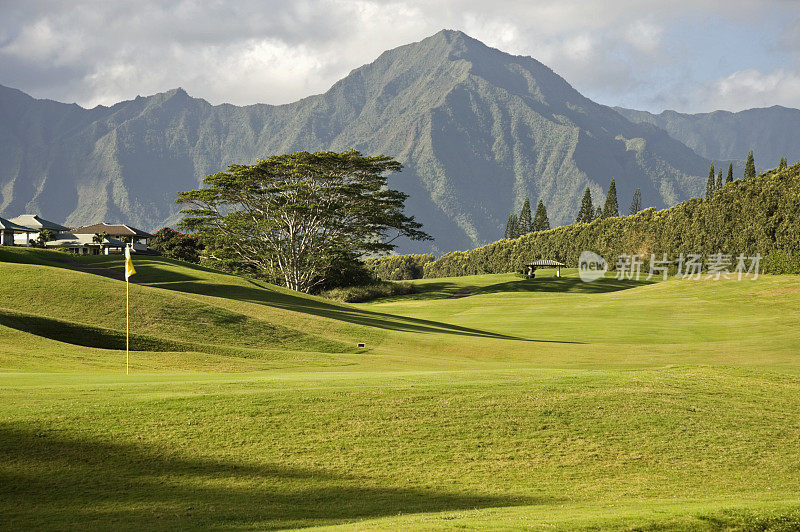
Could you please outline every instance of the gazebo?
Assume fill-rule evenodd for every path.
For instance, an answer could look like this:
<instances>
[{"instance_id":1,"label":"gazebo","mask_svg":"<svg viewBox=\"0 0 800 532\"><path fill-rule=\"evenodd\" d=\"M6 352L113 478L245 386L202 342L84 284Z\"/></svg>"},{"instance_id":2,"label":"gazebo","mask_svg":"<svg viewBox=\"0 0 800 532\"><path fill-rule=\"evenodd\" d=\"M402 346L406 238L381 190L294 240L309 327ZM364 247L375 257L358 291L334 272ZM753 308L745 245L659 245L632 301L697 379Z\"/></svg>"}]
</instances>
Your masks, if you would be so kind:
<instances>
[{"instance_id":1,"label":"gazebo","mask_svg":"<svg viewBox=\"0 0 800 532\"><path fill-rule=\"evenodd\" d=\"M549 259L540 259L528 263L525 265L527 270L527 275L532 278L535 278L535 273L536 269L541 268L556 268L556 277L561 277L560 272L561 267L565 267L565 264L561 263L561 262Z\"/></svg>"}]
</instances>

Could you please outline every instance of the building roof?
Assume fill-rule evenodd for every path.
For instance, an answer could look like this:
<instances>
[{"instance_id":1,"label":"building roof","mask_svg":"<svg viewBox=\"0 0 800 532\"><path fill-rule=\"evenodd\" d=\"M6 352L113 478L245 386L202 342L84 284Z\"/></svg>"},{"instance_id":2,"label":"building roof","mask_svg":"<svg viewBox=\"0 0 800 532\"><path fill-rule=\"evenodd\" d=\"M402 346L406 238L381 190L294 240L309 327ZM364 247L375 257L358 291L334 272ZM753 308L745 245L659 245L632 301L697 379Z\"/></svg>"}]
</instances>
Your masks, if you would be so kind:
<instances>
[{"instance_id":1,"label":"building roof","mask_svg":"<svg viewBox=\"0 0 800 532\"><path fill-rule=\"evenodd\" d=\"M37 230L46 229L57 232L62 232L69 231L69 228L59 224L44 219L37 215L25 214L11 219L12 222Z\"/></svg>"},{"instance_id":2,"label":"building roof","mask_svg":"<svg viewBox=\"0 0 800 532\"><path fill-rule=\"evenodd\" d=\"M0 218L0 230L7 231L24 233L37 232L37 231L29 227L23 226L1 217Z\"/></svg>"},{"instance_id":3,"label":"building roof","mask_svg":"<svg viewBox=\"0 0 800 532\"><path fill-rule=\"evenodd\" d=\"M539 259L533 261L526 264L526 266L547 267L555 267L559 266L561 267L565 267L565 264L554 260L548 259Z\"/></svg>"},{"instance_id":4,"label":"building roof","mask_svg":"<svg viewBox=\"0 0 800 532\"><path fill-rule=\"evenodd\" d=\"M100 245L94 241L94 234L84 234L62 233L57 238L46 243L46 247L76 247ZM127 244L113 237L107 236L103 241L103 246L107 247L124 248Z\"/></svg>"},{"instance_id":5,"label":"building roof","mask_svg":"<svg viewBox=\"0 0 800 532\"><path fill-rule=\"evenodd\" d=\"M101 234L105 231L109 236L120 237L153 238L153 235L139 229L123 224L108 224L105 222L71 229L72 234Z\"/></svg>"}]
</instances>

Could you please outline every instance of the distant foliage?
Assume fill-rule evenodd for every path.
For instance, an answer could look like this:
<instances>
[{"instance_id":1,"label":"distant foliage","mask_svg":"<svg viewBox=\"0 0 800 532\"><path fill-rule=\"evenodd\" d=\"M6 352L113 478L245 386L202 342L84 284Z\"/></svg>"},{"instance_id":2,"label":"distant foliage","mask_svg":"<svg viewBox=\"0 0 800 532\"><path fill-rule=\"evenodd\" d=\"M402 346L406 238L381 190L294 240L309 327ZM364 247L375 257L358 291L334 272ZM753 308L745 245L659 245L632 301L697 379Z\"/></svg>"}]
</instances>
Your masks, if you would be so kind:
<instances>
[{"instance_id":1,"label":"distant foliage","mask_svg":"<svg viewBox=\"0 0 800 532\"><path fill-rule=\"evenodd\" d=\"M636 188L634 192L629 212L630 215L636 214L642 210L642 199L641 192L640 188Z\"/></svg>"},{"instance_id":2,"label":"distant foliage","mask_svg":"<svg viewBox=\"0 0 800 532\"><path fill-rule=\"evenodd\" d=\"M534 231L541 231L548 230L551 228L549 220L545 206L542 200L540 198L537 208L536 213L534 217L532 229Z\"/></svg>"},{"instance_id":3,"label":"distant foliage","mask_svg":"<svg viewBox=\"0 0 800 532\"><path fill-rule=\"evenodd\" d=\"M603 218L615 217L619 216L619 208L615 182L615 181L612 177L606 197L606 199L602 215Z\"/></svg>"},{"instance_id":4,"label":"distant foliage","mask_svg":"<svg viewBox=\"0 0 800 532\"><path fill-rule=\"evenodd\" d=\"M517 223L517 230L519 236L530 233L533 229L532 213L529 198L526 197L520 212Z\"/></svg>"},{"instance_id":5,"label":"distant foliage","mask_svg":"<svg viewBox=\"0 0 800 532\"><path fill-rule=\"evenodd\" d=\"M156 251L160 252L163 256L193 263L200 263L200 253L203 247L195 235L178 232L171 228L167 227L163 227L157 231L149 242L149 246Z\"/></svg>"},{"instance_id":6,"label":"distant foliage","mask_svg":"<svg viewBox=\"0 0 800 532\"><path fill-rule=\"evenodd\" d=\"M745 167L744 178L752 178L756 177L756 170L754 160L753 151L751 150L748 155Z\"/></svg>"},{"instance_id":7,"label":"distant foliage","mask_svg":"<svg viewBox=\"0 0 800 532\"><path fill-rule=\"evenodd\" d=\"M365 259L366 268L377 278L384 281L392 281L418 279L424 277L424 265L436 259L430 254L411 254L407 255L395 255L377 258Z\"/></svg>"},{"instance_id":8,"label":"distant foliage","mask_svg":"<svg viewBox=\"0 0 800 532\"><path fill-rule=\"evenodd\" d=\"M504 234L504 238L508 239L512 238L516 238L521 235L518 230L517 219L516 213L509 216Z\"/></svg>"},{"instance_id":9,"label":"distant foliage","mask_svg":"<svg viewBox=\"0 0 800 532\"><path fill-rule=\"evenodd\" d=\"M733 167L732 163L729 163L729 167L728 172L726 179L726 184L734 181L733 174Z\"/></svg>"},{"instance_id":10,"label":"distant foliage","mask_svg":"<svg viewBox=\"0 0 800 532\"><path fill-rule=\"evenodd\" d=\"M780 171L785 170L788 166L787 160L786 157L781 157L780 162L779 160L778 171Z\"/></svg>"},{"instance_id":11,"label":"distant foliage","mask_svg":"<svg viewBox=\"0 0 800 532\"><path fill-rule=\"evenodd\" d=\"M716 190L715 169L713 162L710 167L707 181L706 190L706 199L710 199L714 194Z\"/></svg>"},{"instance_id":12,"label":"distant foliage","mask_svg":"<svg viewBox=\"0 0 800 532\"><path fill-rule=\"evenodd\" d=\"M596 216L589 187L586 187L582 200L580 209L576 221L580 223L589 223L594 220Z\"/></svg>"},{"instance_id":13,"label":"distant foliage","mask_svg":"<svg viewBox=\"0 0 800 532\"><path fill-rule=\"evenodd\" d=\"M612 262L622 253L676 257L680 254L698 253L706 255L717 253L752 256L759 254L763 257L763 271L770 273L800 273L800 162L782 172L773 170L753 179L737 180L713 194L713 198L705 200L696 198L659 212L651 208L625 218L604 218L588 224L579 223L523 236L514 240L504 240L470 251L449 253L425 266L425 277L438 277L518 271L525 262L537 258L555 259L574 267L581 251L593 250Z\"/></svg>"}]
</instances>

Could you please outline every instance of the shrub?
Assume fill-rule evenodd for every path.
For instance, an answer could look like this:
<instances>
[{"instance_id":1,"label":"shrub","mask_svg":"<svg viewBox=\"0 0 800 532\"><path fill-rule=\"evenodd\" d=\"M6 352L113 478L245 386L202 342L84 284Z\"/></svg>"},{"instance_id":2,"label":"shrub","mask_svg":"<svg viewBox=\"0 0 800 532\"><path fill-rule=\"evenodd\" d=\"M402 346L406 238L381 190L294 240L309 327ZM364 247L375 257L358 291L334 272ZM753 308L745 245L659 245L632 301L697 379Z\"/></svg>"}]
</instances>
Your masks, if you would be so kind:
<instances>
[{"instance_id":1,"label":"shrub","mask_svg":"<svg viewBox=\"0 0 800 532\"><path fill-rule=\"evenodd\" d=\"M352 303L371 301L375 299L393 296L410 294L415 293L416 290L413 284L381 281L373 284L367 285L336 288L325 291L320 294L323 297L340 301Z\"/></svg>"},{"instance_id":2,"label":"shrub","mask_svg":"<svg viewBox=\"0 0 800 532\"><path fill-rule=\"evenodd\" d=\"M395 255L377 258L372 258L365 261L366 266L377 278L385 281L392 280L408 280L422 278L424 274L424 265L435 260L434 256L429 254L410 254L408 255Z\"/></svg>"}]
</instances>

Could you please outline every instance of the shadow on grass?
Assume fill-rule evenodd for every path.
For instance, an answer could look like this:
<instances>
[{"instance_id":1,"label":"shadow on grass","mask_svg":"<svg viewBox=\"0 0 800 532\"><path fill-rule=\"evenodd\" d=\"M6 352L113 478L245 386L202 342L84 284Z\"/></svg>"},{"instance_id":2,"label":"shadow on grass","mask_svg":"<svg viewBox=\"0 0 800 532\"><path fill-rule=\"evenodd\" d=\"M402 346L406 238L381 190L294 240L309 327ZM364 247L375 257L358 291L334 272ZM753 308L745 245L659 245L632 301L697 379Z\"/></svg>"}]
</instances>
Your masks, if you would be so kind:
<instances>
[{"instance_id":1,"label":"shadow on grass","mask_svg":"<svg viewBox=\"0 0 800 532\"><path fill-rule=\"evenodd\" d=\"M0 425L0 462L5 465L0 471L0 512L3 516L3 528L28 529L44 526L55 528L146 528L241 527L270 529L332 524L400 514L553 503L548 499L471 494L398 486L404 479L397 482L273 464L256 465L210 459L181 457L172 452L135 443L116 443L68 437L58 433Z\"/></svg>"},{"instance_id":2,"label":"shadow on grass","mask_svg":"<svg viewBox=\"0 0 800 532\"><path fill-rule=\"evenodd\" d=\"M118 350L124 350L126 346L126 338L124 332L84 325L27 314L12 312L0 309L0 325L49 339L84 347ZM160 339L140 334L131 334L130 351L184 351L194 347L189 344Z\"/></svg>"},{"instance_id":3,"label":"shadow on grass","mask_svg":"<svg viewBox=\"0 0 800 532\"><path fill-rule=\"evenodd\" d=\"M557 293L594 294L614 292L631 289L651 284L652 282L640 280L619 280L612 278L605 278L590 282L584 282L576 277L547 277L530 279L526 278L489 285L473 285L451 281L431 282L417 285L418 292L407 296L398 296L386 299L386 301L399 301L411 299L418 300L429 300L444 299L474 295L502 293Z\"/></svg>"},{"instance_id":4,"label":"shadow on grass","mask_svg":"<svg viewBox=\"0 0 800 532\"><path fill-rule=\"evenodd\" d=\"M164 288L182 292L222 297L299 312L355 324L383 329L408 332L448 334L508 340L555 343L580 343L562 341L529 339L440 322L371 311L339 304L329 303L323 300L276 291L267 286L248 279L253 288L244 286L173 282L165 283ZM160 286L157 282L152 286Z\"/></svg>"}]
</instances>

